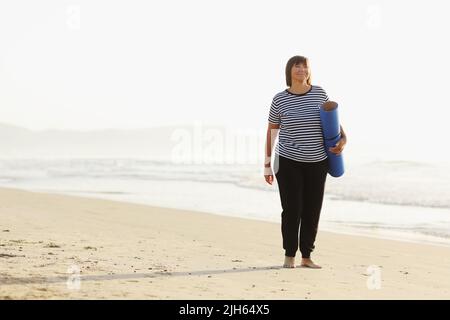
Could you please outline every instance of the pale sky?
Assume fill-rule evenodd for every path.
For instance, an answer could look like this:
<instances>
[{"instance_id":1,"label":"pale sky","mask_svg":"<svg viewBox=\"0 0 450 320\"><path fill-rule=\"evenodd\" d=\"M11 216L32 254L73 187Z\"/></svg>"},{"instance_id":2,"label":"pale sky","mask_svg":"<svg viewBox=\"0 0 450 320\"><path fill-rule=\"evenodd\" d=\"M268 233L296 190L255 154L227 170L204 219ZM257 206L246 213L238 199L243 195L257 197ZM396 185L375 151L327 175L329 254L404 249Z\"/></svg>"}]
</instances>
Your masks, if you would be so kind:
<instances>
[{"instance_id":1,"label":"pale sky","mask_svg":"<svg viewBox=\"0 0 450 320\"><path fill-rule=\"evenodd\" d=\"M50 128L86 130L108 128L139 128L201 121L206 124L219 124L240 128L265 128L272 96L286 88L284 70L287 60L294 55L304 55L310 58L313 83L322 86L339 105L341 123L354 144L367 146L374 152L411 152L411 157L423 155L450 159L448 150L443 141L450 111L447 96L450 52L447 39L450 23L447 17L449 6L446 1L239 1L235 0L145 1L47 1L0 1L0 122L38 130Z\"/></svg>"}]
</instances>

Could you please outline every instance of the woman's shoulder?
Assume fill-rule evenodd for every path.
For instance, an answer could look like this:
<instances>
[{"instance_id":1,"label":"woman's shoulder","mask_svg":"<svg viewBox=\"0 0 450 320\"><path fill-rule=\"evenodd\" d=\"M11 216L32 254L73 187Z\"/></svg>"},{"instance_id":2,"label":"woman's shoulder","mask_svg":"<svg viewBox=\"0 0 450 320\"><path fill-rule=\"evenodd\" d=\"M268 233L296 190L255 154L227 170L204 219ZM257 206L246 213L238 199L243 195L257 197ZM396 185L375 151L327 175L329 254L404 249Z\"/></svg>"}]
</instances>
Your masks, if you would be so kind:
<instances>
[{"instance_id":1,"label":"woman's shoulder","mask_svg":"<svg viewBox=\"0 0 450 320\"><path fill-rule=\"evenodd\" d=\"M325 94L325 91L322 86L318 85L312 85L312 89L314 89L318 91L324 92Z\"/></svg>"},{"instance_id":2,"label":"woman's shoulder","mask_svg":"<svg viewBox=\"0 0 450 320\"><path fill-rule=\"evenodd\" d=\"M278 102L279 99L285 97L287 93L286 90L284 90L276 92L273 96L273 101Z\"/></svg>"},{"instance_id":3,"label":"woman's shoulder","mask_svg":"<svg viewBox=\"0 0 450 320\"><path fill-rule=\"evenodd\" d=\"M274 96L274 97L278 97L286 95L287 91L287 89L283 89L283 90L277 92Z\"/></svg>"},{"instance_id":4,"label":"woman's shoulder","mask_svg":"<svg viewBox=\"0 0 450 320\"><path fill-rule=\"evenodd\" d=\"M324 101L328 101L329 99L327 92L319 85L314 85L314 87L312 91L314 91L315 95L316 96L320 96Z\"/></svg>"}]
</instances>

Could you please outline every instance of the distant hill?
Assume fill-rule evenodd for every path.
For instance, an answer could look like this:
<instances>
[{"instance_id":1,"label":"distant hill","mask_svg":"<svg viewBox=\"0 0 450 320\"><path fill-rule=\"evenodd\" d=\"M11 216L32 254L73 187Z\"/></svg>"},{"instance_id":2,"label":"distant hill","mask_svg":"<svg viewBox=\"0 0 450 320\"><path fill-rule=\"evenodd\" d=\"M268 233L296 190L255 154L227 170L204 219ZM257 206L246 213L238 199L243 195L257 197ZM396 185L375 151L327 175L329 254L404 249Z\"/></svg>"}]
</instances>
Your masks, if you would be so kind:
<instances>
[{"instance_id":1,"label":"distant hill","mask_svg":"<svg viewBox=\"0 0 450 320\"><path fill-rule=\"evenodd\" d=\"M208 145L206 135L198 136L198 129L191 125L177 126L165 126L142 129L125 130L119 129L109 129L86 131L64 130L48 130L36 131L8 124L0 123L0 158L19 157L145 157L157 159L170 159L173 149L180 146L180 136L189 136L191 148L198 151L198 142L202 143L205 150ZM204 126L200 129L217 129L221 133L220 137L224 138L226 132L224 127L218 126ZM257 147L262 147L264 143L256 142Z\"/></svg>"}]
</instances>

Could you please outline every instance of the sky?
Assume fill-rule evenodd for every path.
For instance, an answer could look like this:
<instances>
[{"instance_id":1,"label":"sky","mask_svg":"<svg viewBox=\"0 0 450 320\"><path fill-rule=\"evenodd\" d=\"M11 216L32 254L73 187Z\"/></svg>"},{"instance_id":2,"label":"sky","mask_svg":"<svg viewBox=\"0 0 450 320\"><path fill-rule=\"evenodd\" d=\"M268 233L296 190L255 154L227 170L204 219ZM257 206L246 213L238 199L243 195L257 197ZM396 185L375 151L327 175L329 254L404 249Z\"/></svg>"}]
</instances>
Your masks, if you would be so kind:
<instances>
[{"instance_id":1,"label":"sky","mask_svg":"<svg viewBox=\"0 0 450 320\"><path fill-rule=\"evenodd\" d=\"M20 0L0 2L0 122L36 130L51 129L91 130L109 128L137 128L198 123L223 125L227 127L265 130L272 96L286 88L284 71L287 60L294 55L304 55L310 59L313 84L323 86L331 99L338 102L341 123L355 149L413 159L430 158L450 161L450 154L443 141L450 111L447 96L450 52L446 34L450 27L450 20L446 17L449 7L446 1L263 1L212 0L176 1L77 1Z\"/></svg>"}]
</instances>

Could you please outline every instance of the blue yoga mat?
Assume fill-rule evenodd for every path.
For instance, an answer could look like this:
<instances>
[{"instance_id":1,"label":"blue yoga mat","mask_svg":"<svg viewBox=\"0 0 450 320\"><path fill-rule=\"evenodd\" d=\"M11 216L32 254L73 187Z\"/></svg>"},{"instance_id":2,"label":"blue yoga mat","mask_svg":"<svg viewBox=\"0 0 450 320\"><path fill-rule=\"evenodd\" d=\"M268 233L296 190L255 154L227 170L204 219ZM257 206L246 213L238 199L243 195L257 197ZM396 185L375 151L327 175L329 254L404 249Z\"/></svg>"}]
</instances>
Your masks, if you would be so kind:
<instances>
[{"instance_id":1,"label":"blue yoga mat","mask_svg":"<svg viewBox=\"0 0 450 320\"><path fill-rule=\"evenodd\" d=\"M329 150L330 147L334 147L341 138L340 129L339 119L338 114L338 105L335 109L328 111L324 110L323 106L320 106L320 115L321 121L324 140L325 150L328 156L328 172L331 176L335 177L339 177L343 175L344 171L344 165L343 154L337 155Z\"/></svg>"}]
</instances>

